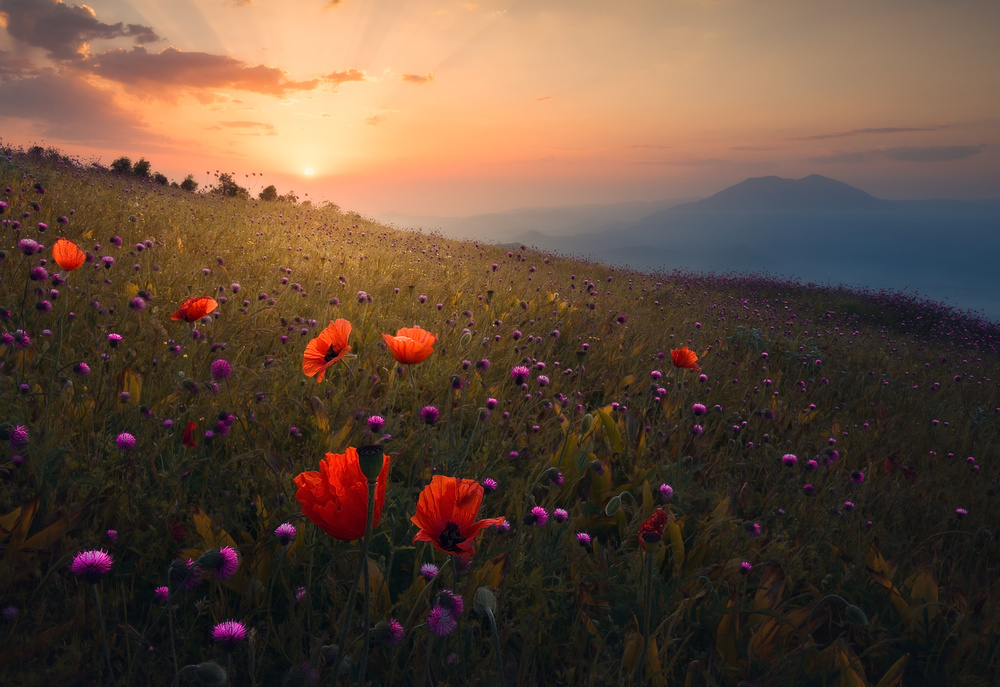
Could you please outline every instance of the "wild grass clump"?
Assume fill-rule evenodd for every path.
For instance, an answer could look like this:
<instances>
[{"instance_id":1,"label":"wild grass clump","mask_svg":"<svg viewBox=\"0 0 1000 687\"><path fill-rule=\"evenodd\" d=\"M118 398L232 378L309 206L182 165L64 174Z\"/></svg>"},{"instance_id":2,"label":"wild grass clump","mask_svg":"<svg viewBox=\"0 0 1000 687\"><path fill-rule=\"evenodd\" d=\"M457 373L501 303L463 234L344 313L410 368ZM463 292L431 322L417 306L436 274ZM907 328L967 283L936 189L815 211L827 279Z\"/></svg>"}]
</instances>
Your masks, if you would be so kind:
<instances>
[{"instance_id":1,"label":"wild grass clump","mask_svg":"<svg viewBox=\"0 0 1000 687\"><path fill-rule=\"evenodd\" d=\"M997 465L1000 431L998 328L988 321L903 294L851 291L746 275L643 274L555 255L394 230L337 209L194 194L90 169L56 155L38 161L8 148L0 158L0 633L0 680L5 685L337 684L689 684L995 684L1000 678ZM383 335L415 326L437 337L425 359L399 364ZM306 346L338 318L350 322L349 352L313 346L310 378L302 369ZM349 452L337 478L307 497L296 477ZM51 252L57 236L71 240L87 254L79 270L60 270ZM170 319L190 297L209 297L218 305L203 317ZM335 485L345 509L322 511Z\"/></svg>"}]
</instances>

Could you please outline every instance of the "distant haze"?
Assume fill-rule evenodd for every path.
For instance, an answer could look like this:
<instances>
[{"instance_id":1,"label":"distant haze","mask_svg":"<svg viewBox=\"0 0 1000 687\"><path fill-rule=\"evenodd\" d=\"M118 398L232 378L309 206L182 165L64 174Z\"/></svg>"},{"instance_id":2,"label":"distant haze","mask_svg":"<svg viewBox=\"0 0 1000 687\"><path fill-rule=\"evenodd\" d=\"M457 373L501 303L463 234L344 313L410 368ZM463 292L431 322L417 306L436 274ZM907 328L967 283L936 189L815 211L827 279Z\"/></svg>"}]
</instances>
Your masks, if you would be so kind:
<instances>
[{"instance_id":1,"label":"distant haze","mask_svg":"<svg viewBox=\"0 0 1000 687\"><path fill-rule=\"evenodd\" d=\"M978 310L1000 321L1000 287L996 265L1000 252L1000 201L961 201L949 200L887 201L841 182L816 174L797 180L773 176L751 178L696 202L663 202L664 207L638 204L537 209L432 221L428 218L387 217L402 226L418 226L459 238L521 243L549 250L645 270L673 270L763 272L814 282L880 289L915 290L926 297L947 302L962 309Z\"/></svg>"}]
</instances>

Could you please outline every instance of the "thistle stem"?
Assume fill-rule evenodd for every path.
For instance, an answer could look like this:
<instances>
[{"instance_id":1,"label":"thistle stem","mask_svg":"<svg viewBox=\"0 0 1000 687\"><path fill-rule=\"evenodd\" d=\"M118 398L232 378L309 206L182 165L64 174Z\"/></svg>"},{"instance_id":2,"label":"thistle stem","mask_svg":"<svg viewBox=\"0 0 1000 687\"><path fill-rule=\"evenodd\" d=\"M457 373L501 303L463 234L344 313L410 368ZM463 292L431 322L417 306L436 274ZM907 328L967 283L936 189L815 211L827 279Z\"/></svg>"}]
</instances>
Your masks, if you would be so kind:
<instances>
[{"instance_id":1,"label":"thistle stem","mask_svg":"<svg viewBox=\"0 0 1000 687\"><path fill-rule=\"evenodd\" d=\"M645 668L646 658L650 641L649 631L650 626L652 603L652 586L653 566L655 557L652 552L646 551L645 555L647 560L644 621L643 642L643 646L639 664L637 668L637 674L636 685L642 684L642 678L645 672Z\"/></svg>"},{"instance_id":2,"label":"thistle stem","mask_svg":"<svg viewBox=\"0 0 1000 687\"><path fill-rule=\"evenodd\" d=\"M487 607L485 610L490 623L494 648L497 658L497 665L499 681L501 687L505 687L505 680L503 668L503 663L497 625L492 608Z\"/></svg>"},{"instance_id":3,"label":"thistle stem","mask_svg":"<svg viewBox=\"0 0 1000 687\"><path fill-rule=\"evenodd\" d=\"M111 663L108 643L102 609L100 595L97 588L97 584L92 585L97 608L98 616L102 636L104 656L105 656L110 684L115 684L115 680Z\"/></svg>"}]
</instances>

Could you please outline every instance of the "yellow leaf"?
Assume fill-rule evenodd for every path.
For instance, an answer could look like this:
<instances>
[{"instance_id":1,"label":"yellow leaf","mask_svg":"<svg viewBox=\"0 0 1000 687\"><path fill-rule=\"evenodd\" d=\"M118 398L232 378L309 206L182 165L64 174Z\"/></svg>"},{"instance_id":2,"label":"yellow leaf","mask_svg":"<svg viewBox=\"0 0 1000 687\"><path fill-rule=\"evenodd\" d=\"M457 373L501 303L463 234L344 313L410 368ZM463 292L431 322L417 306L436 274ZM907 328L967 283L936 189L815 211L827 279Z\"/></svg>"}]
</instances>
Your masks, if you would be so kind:
<instances>
[{"instance_id":1,"label":"yellow leaf","mask_svg":"<svg viewBox=\"0 0 1000 687\"><path fill-rule=\"evenodd\" d=\"M939 600L939 593L937 584L930 569L924 569L916 575L912 583L910 594L912 602L937 605ZM932 606L931 612L936 613L937 609Z\"/></svg>"},{"instance_id":2,"label":"yellow leaf","mask_svg":"<svg viewBox=\"0 0 1000 687\"><path fill-rule=\"evenodd\" d=\"M561 467L565 460L568 465L574 455L575 456L578 448L577 443L577 439L576 434L569 432L559 451L554 458L553 465L557 467Z\"/></svg>"},{"instance_id":3,"label":"yellow leaf","mask_svg":"<svg viewBox=\"0 0 1000 687\"><path fill-rule=\"evenodd\" d=\"M685 561L685 549L680 524L677 520L672 518L668 522L666 530L669 540L672 553L672 558L675 575L679 573Z\"/></svg>"},{"instance_id":4,"label":"yellow leaf","mask_svg":"<svg viewBox=\"0 0 1000 687\"><path fill-rule=\"evenodd\" d=\"M128 404L134 406L138 405L140 400L142 387L142 379L140 375L128 367L125 367L119 377L118 388L119 396L123 391L129 394Z\"/></svg>"},{"instance_id":5,"label":"yellow leaf","mask_svg":"<svg viewBox=\"0 0 1000 687\"><path fill-rule=\"evenodd\" d=\"M330 445L333 450L341 450L348 438L352 430L354 422L353 416L347 419L347 421L337 434L337 435L331 438Z\"/></svg>"},{"instance_id":6,"label":"yellow leaf","mask_svg":"<svg viewBox=\"0 0 1000 687\"><path fill-rule=\"evenodd\" d=\"M863 666L858 658L843 639L838 638L835 643L836 648L837 663L840 670L840 683L841 687L870 687Z\"/></svg>"},{"instance_id":7,"label":"yellow leaf","mask_svg":"<svg viewBox=\"0 0 1000 687\"><path fill-rule=\"evenodd\" d=\"M211 518L205 514L198 506L191 506L193 518L196 530L203 540L206 549L214 548L218 545L212 530Z\"/></svg>"},{"instance_id":8,"label":"yellow leaf","mask_svg":"<svg viewBox=\"0 0 1000 687\"><path fill-rule=\"evenodd\" d=\"M647 517L652 513L653 507L653 499L648 480L644 480L640 489L641 495L641 513L643 517Z\"/></svg>"},{"instance_id":9,"label":"yellow leaf","mask_svg":"<svg viewBox=\"0 0 1000 687\"><path fill-rule=\"evenodd\" d=\"M18 519L23 508L19 506L4 516L0 517L0 541L2 541L8 537L14 524Z\"/></svg>"},{"instance_id":10,"label":"yellow leaf","mask_svg":"<svg viewBox=\"0 0 1000 687\"><path fill-rule=\"evenodd\" d=\"M905 654L900 659L895 662L877 684L876 687L901 687L904 673L910 654Z\"/></svg>"},{"instance_id":11,"label":"yellow leaf","mask_svg":"<svg viewBox=\"0 0 1000 687\"><path fill-rule=\"evenodd\" d=\"M738 656L736 648L735 639L737 632L734 612L727 612L722 617L717 626L716 649L730 667L737 664ZM735 603L731 598L727 603L727 608L732 609Z\"/></svg>"},{"instance_id":12,"label":"yellow leaf","mask_svg":"<svg viewBox=\"0 0 1000 687\"><path fill-rule=\"evenodd\" d=\"M329 432L329 416L326 408L322 401L316 395L309 398L310 406L319 431L325 434Z\"/></svg>"},{"instance_id":13,"label":"yellow leaf","mask_svg":"<svg viewBox=\"0 0 1000 687\"><path fill-rule=\"evenodd\" d=\"M36 494L26 506L19 510L18 517L10 528L10 542L4 555L5 560L12 557L26 540L27 535L40 504L40 494Z\"/></svg>"},{"instance_id":14,"label":"yellow leaf","mask_svg":"<svg viewBox=\"0 0 1000 687\"><path fill-rule=\"evenodd\" d=\"M605 408L600 408L596 411L605 431L605 435L610 443L612 450L616 453L620 453L624 451L624 444L619 430L616 423L609 413L610 405Z\"/></svg>"},{"instance_id":15,"label":"yellow leaf","mask_svg":"<svg viewBox=\"0 0 1000 687\"><path fill-rule=\"evenodd\" d=\"M376 562L370 559L368 560L369 576L369 589L372 591L369 597L371 609L373 617L380 617L388 613L391 603L389 594L389 590L381 570ZM364 589L364 582L363 577L359 581L359 592L363 593Z\"/></svg>"},{"instance_id":16,"label":"yellow leaf","mask_svg":"<svg viewBox=\"0 0 1000 687\"><path fill-rule=\"evenodd\" d=\"M177 246L178 252L183 253L184 251L183 243L180 236L177 236L176 240L177 242Z\"/></svg>"},{"instance_id":17,"label":"yellow leaf","mask_svg":"<svg viewBox=\"0 0 1000 687\"><path fill-rule=\"evenodd\" d=\"M126 287L129 298L134 298L138 293L139 288L137 284L129 283L125 285Z\"/></svg>"},{"instance_id":18,"label":"yellow leaf","mask_svg":"<svg viewBox=\"0 0 1000 687\"><path fill-rule=\"evenodd\" d=\"M627 634L625 642L622 664L623 669L629 673L631 673L635 670L638 663L643 644L643 637L638 631Z\"/></svg>"}]
</instances>

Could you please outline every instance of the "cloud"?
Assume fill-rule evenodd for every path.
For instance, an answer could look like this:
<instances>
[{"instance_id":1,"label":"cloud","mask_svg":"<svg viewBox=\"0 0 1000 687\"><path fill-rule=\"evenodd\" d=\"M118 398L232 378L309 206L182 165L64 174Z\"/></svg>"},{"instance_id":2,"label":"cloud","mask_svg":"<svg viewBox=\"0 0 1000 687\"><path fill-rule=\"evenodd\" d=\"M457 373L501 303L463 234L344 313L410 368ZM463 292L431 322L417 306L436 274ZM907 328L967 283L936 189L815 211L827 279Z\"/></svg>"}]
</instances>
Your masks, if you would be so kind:
<instances>
[{"instance_id":1,"label":"cloud","mask_svg":"<svg viewBox=\"0 0 1000 687\"><path fill-rule=\"evenodd\" d=\"M635 144L633 145L625 146L625 149L668 149L672 146L663 145L651 144Z\"/></svg>"},{"instance_id":2,"label":"cloud","mask_svg":"<svg viewBox=\"0 0 1000 687\"><path fill-rule=\"evenodd\" d=\"M269 123L249 121L223 121L218 123L222 126L232 128L259 128L268 132L274 132L275 126Z\"/></svg>"},{"instance_id":3,"label":"cloud","mask_svg":"<svg viewBox=\"0 0 1000 687\"><path fill-rule=\"evenodd\" d=\"M961 160L981 153L988 147L984 144L977 145L959 146L894 147L886 147L874 150L836 153L809 158L810 161L822 164L855 164L865 162L877 158L883 158L894 161L927 163L928 162L945 162Z\"/></svg>"},{"instance_id":4,"label":"cloud","mask_svg":"<svg viewBox=\"0 0 1000 687\"><path fill-rule=\"evenodd\" d=\"M133 115L118 106L108 92L95 87L85 81L50 71L37 76L6 81L3 85L3 95L0 99L0 118L12 117L26 120L38 126L40 136L85 143L111 145L115 147L141 142L147 143L159 137L151 135Z\"/></svg>"},{"instance_id":5,"label":"cloud","mask_svg":"<svg viewBox=\"0 0 1000 687\"><path fill-rule=\"evenodd\" d=\"M542 96L544 97L539 97L534 99L533 102L540 102L553 99L553 96Z\"/></svg>"},{"instance_id":6,"label":"cloud","mask_svg":"<svg viewBox=\"0 0 1000 687\"><path fill-rule=\"evenodd\" d=\"M352 68L342 71L335 71L320 78L325 82L332 84L335 90L340 84L353 81L358 82L367 80L367 74L362 70Z\"/></svg>"},{"instance_id":7,"label":"cloud","mask_svg":"<svg viewBox=\"0 0 1000 687\"><path fill-rule=\"evenodd\" d=\"M432 72L426 75L408 74L403 74L401 78L405 82L414 83L420 85L433 81L435 77Z\"/></svg>"},{"instance_id":8,"label":"cloud","mask_svg":"<svg viewBox=\"0 0 1000 687\"><path fill-rule=\"evenodd\" d=\"M40 73L29 59L16 56L7 51L0 50L0 84L7 80L30 76L36 76Z\"/></svg>"},{"instance_id":9,"label":"cloud","mask_svg":"<svg viewBox=\"0 0 1000 687\"><path fill-rule=\"evenodd\" d=\"M140 45L129 51L121 49L107 51L89 61L88 66L96 75L134 87L166 85L187 88L226 88L282 97L293 91L306 91L315 89L320 83L319 79L298 82L288 80L286 71L264 65L250 66L232 57L199 52L186 52L169 47L158 53L149 53ZM160 95L156 88L150 90L150 95Z\"/></svg>"},{"instance_id":10,"label":"cloud","mask_svg":"<svg viewBox=\"0 0 1000 687\"><path fill-rule=\"evenodd\" d=\"M325 7L328 9L334 8L338 6L343 3L341 2L344 0L329 0Z\"/></svg>"},{"instance_id":11,"label":"cloud","mask_svg":"<svg viewBox=\"0 0 1000 687\"><path fill-rule=\"evenodd\" d=\"M6 30L14 38L24 43L45 49L50 58L64 61L78 59L85 56L88 42L97 39L132 38L137 45L162 40L151 27L135 24L109 24L99 21L94 10L86 5L69 5L57 0L0 0L0 10L6 17Z\"/></svg>"},{"instance_id":12,"label":"cloud","mask_svg":"<svg viewBox=\"0 0 1000 687\"><path fill-rule=\"evenodd\" d=\"M896 161L919 162L942 162L960 160L982 153L986 148L985 144L970 146L940 146L918 147L905 147L887 148L880 151L886 158Z\"/></svg>"},{"instance_id":13,"label":"cloud","mask_svg":"<svg viewBox=\"0 0 1000 687\"><path fill-rule=\"evenodd\" d=\"M842 132L830 133L793 138L789 140L822 140L860 135L877 134L888 134L937 131L948 127L947 123L930 127L897 127L863 128L855 129Z\"/></svg>"}]
</instances>

